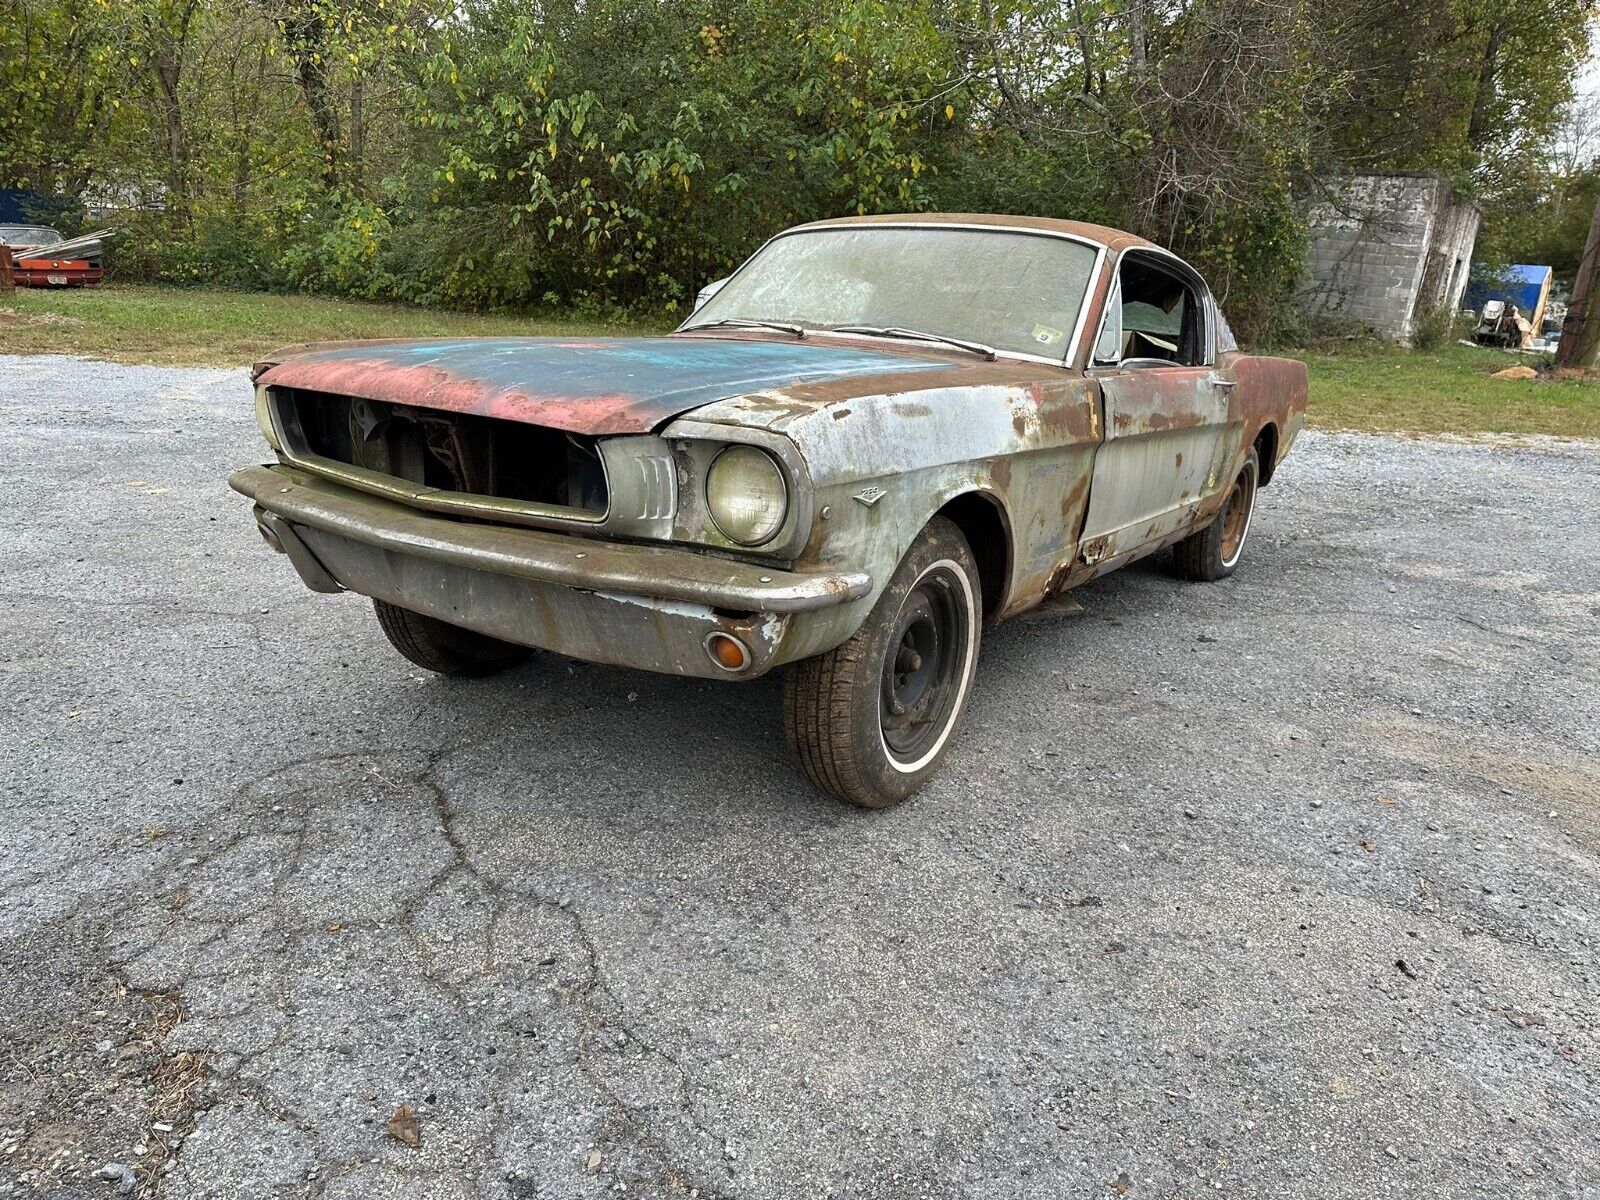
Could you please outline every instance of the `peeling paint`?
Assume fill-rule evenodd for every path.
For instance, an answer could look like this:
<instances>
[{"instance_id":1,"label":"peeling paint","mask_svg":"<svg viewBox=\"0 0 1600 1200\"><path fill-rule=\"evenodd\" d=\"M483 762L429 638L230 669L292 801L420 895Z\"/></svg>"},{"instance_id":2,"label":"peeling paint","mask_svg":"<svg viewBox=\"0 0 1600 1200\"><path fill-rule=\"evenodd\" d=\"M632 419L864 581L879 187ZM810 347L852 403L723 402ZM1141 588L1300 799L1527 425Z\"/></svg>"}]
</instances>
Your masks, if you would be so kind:
<instances>
[{"instance_id":1,"label":"peeling paint","mask_svg":"<svg viewBox=\"0 0 1600 1200\"><path fill-rule=\"evenodd\" d=\"M649 597L597 590L592 594L602 598L626 604L630 604L664 613L695 619L713 620L715 615L709 606L676 601L662 600Z\"/></svg>"},{"instance_id":2,"label":"peeling paint","mask_svg":"<svg viewBox=\"0 0 1600 1200\"><path fill-rule=\"evenodd\" d=\"M705 404L783 386L803 386L839 380L859 391L862 380L878 375L939 372L952 364L940 360L837 342L778 343L744 338L680 335L671 337L594 339L506 338L467 341L345 345L299 354L267 369L258 381L264 386L290 387L522 422L591 435L648 432L677 415Z\"/></svg>"}]
</instances>

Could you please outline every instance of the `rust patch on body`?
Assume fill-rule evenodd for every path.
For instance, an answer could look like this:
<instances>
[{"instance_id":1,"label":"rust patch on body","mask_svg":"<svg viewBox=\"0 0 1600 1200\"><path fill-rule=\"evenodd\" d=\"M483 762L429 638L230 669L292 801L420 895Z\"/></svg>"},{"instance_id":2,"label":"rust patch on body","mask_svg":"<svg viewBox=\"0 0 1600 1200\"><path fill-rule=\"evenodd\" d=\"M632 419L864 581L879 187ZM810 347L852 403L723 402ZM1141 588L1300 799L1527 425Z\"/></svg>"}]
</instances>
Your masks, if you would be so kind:
<instances>
[{"instance_id":1,"label":"rust patch on body","mask_svg":"<svg viewBox=\"0 0 1600 1200\"><path fill-rule=\"evenodd\" d=\"M293 359L267 371L261 382L268 385L355 396L433 409L537 424L570 431L600 434L631 432L655 423L649 413L648 401L616 392L569 396L539 395L516 388L499 387L484 380L459 378L442 369L423 365L403 365L371 358L357 357L331 362L301 363Z\"/></svg>"},{"instance_id":2,"label":"rust patch on body","mask_svg":"<svg viewBox=\"0 0 1600 1200\"><path fill-rule=\"evenodd\" d=\"M1069 234L1107 247L1113 252L1132 247L1154 247L1155 243L1125 231L1093 223L1063 219L1002 214L946 213L924 213L920 214L880 214L825 219L795 227L799 229L914 223L927 224L976 225L993 228L1044 231Z\"/></svg>"},{"instance_id":3,"label":"rust patch on body","mask_svg":"<svg viewBox=\"0 0 1600 1200\"><path fill-rule=\"evenodd\" d=\"M1072 523L1080 518L1087 495L1091 479L1090 473L1084 473L1063 496L1060 507L1060 514L1064 523Z\"/></svg>"},{"instance_id":4,"label":"rust patch on body","mask_svg":"<svg viewBox=\"0 0 1600 1200\"><path fill-rule=\"evenodd\" d=\"M316 350L284 360L262 373L259 383L520 422L591 435L649 432L679 414L720 401L833 385L839 398L894 391L889 381L910 374L931 382L954 372L950 356L886 350L881 346L685 336L597 339L505 338L361 344Z\"/></svg>"}]
</instances>

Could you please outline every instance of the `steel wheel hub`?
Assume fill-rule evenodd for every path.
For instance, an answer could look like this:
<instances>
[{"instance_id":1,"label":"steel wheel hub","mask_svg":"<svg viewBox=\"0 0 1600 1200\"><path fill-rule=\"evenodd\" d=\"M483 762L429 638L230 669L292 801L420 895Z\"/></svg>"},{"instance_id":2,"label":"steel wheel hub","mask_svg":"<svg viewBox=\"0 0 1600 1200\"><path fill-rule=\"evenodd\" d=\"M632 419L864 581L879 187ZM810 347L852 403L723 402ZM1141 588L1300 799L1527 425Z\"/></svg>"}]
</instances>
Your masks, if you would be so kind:
<instances>
[{"instance_id":1,"label":"steel wheel hub","mask_svg":"<svg viewBox=\"0 0 1600 1200\"><path fill-rule=\"evenodd\" d=\"M892 756L903 762L914 762L938 739L951 717L958 700L969 633L967 607L961 602L961 584L942 568L925 574L906 598L884 659L881 687L880 722L885 745Z\"/></svg>"}]
</instances>

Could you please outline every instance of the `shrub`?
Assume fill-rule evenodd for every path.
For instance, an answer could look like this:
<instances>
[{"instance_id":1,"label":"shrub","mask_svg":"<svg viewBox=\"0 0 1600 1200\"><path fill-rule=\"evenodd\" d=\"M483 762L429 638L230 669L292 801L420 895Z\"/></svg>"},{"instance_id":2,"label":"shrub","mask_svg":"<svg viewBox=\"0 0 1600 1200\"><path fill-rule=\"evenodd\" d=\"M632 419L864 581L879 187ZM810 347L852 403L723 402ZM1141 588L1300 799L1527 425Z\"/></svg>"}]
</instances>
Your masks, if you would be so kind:
<instances>
[{"instance_id":1,"label":"shrub","mask_svg":"<svg viewBox=\"0 0 1600 1200\"><path fill-rule=\"evenodd\" d=\"M1463 327L1467 319L1448 304L1436 304L1419 308L1414 320L1411 344L1414 348L1422 350L1434 350L1453 341L1464 332Z\"/></svg>"}]
</instances>

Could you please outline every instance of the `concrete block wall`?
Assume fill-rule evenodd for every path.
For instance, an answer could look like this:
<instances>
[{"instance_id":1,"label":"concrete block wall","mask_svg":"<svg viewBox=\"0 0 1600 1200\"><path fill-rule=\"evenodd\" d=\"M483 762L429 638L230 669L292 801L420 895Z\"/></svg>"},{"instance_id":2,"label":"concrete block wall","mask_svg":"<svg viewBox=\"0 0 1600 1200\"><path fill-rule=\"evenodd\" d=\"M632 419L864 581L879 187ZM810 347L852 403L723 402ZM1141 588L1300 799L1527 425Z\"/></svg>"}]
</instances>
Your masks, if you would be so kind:
<instances>
[{"instance_id":1,"label":"concrete block wall","mask_svg":"<svg viewBox=\"0 0 1600 1200\"><path fill-rule=\"evenodd\" d=\"M1337 181L1307 215L1312 235L1308 264L1308 282L1301 294L1302 307L1313 318L1353 321L1395 341L1409 341L1419 315L1440 301L1458 302L1465 283L1480 213L1473 205L1457 200L1447 182L1435 175L1373 174Z\"/></svg>"},{"instance_id":2,"label":"concrete block wall","mask_svg":"<svg viewBox=\"0 0 1600 1200\"><path fill-rule=\"evenodd\" d=\"M1446 186L1429 251L1417 312L1436 305L1459 310L1466 289L1476 237L1481 223L1482 213L1478 207L1453 195Z\"/></svg>"}]
</instances>

